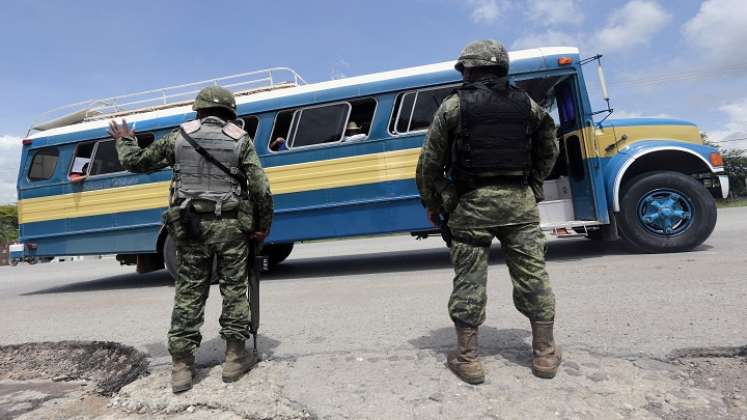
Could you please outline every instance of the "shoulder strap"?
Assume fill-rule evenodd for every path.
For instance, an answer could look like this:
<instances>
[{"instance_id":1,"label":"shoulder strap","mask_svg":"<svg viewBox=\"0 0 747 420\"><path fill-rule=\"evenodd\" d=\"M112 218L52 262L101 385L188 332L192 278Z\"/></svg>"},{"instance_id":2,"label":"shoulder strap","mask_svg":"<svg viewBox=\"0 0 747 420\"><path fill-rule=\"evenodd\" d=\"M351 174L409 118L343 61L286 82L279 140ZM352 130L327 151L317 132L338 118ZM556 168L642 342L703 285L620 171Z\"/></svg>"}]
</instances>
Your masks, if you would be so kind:
<instances>
[{"instance_id":1,"label":"shoulder strap","mask_svg":"<svg viewBox=\"0 0 747 420\"><path fill-rule=\"evenodd\" d=\"M241 174L233 172L219 161L206 150L188 134L186 132L181 126L180 129L181 134L184 138L195 150L198 153L206 160L214 165L228 176L238 182L242 190L246 190L246 178Z\"/></svg>"}]
</instances>

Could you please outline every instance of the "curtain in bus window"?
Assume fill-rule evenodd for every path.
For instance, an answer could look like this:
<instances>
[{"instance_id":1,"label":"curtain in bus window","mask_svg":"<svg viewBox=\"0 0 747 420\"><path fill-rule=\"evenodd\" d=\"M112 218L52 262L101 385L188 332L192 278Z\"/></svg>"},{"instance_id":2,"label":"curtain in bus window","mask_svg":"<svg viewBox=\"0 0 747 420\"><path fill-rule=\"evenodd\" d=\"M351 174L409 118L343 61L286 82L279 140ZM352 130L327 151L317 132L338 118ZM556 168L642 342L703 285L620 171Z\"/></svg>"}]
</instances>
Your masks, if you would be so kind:
<instances>
[{"instance_id":1,"label":"curtain in bus window","mask_svg":"<svg viewBox=\"0 0 747 420\"><path fill-rule=\"evenodd\" d=\"M573 92L569 83L562 83L556 87L557 100L559 117L560 117L561 128L574 128L577 126L576 121L576 107Z\"/></svg>"},{"instance_id":2,"label":"curtain in bus window","mask_svg":"<svg viewBox=\"0 0 747 420\"><path fill-rule=\"evenodd\" d=\"M114 140L105 141L99 142L94 153L92 167L89 175L99 175L123 171L124 170L119 161L115 146Z\"/></svg>"},{"instance_id":3,"label":"curtain in bus window","mask_svg":"<svg viewBox=\"0 0 747 420\"><path fill-rule=\"evenodd\" d=\"M350 107L351 106L347 103L323 107L307 109L302 110L297 125L293 142L292 147L300 147L323 143L336 142L341 140L344 130Z\"/></svg>"}]
</instances>

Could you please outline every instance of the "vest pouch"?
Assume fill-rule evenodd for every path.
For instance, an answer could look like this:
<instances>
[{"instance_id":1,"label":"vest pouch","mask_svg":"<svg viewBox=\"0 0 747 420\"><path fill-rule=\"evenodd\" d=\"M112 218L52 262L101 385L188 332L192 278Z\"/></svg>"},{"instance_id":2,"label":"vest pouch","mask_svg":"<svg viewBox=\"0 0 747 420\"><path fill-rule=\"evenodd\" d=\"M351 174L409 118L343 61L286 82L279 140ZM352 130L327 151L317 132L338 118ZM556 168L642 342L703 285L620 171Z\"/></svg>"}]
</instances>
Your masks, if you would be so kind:
<instances>
[{"instance_id":1,"label":"vest pouch","mask_svg":"<svg viewBox=\"0 0 747 420\"><path fill-rule=\"evenodd\" d=\"M187 239L187 233L181 222L181 209L178 207L170 207L162 213L162 220L170 236L179 242Z\"/></svg>"},{"instance_id":2,"label":"vest pouch","mask_svg":"<svg viewBox=\"0 0 747 420\"><path fill-rule=\"evenodd\" d=\"M251 233L255 231L254 220L253 207L250 201L243 199L239 201L237 210L237 218L239 223L239 227L242 232L247 233Z\"/></svg>"}]
</instances>

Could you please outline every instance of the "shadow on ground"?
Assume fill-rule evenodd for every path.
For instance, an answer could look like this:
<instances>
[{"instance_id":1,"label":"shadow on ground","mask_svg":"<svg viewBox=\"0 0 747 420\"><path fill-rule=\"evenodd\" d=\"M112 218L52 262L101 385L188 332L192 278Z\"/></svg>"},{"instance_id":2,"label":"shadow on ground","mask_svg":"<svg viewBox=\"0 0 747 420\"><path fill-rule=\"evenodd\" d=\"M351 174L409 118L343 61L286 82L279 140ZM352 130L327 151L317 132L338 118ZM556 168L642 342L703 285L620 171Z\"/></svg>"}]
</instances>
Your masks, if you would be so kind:
<instances>
[{"instance_id":1,"label":"shadow on ground","mask_svg":"<svg viewBox=\"0 0 747 420\"><path fill-rule=\"evenodd\" d=\"M84 292L106 290L128 289L152 287L173 286L173 279L164 269L153 273L141 274L133 273L107 277L88 281L72 283L22 294L22 296L61 293L65 293Z\"/></svg>"},{"instance_id":2,"label":"shadow on ground","mask_svg":"<svg viewBox=\"0 0 747 420\"><path fill-rule=\"evenodd\" d=\"M203 341L198 350L196 357L196 364L201 367L211 367L222 363L224 358L225 350L225 342L222 337L218 336L209 340ZM257 342L258 353L267 357L271 357L274 353L274 349L278 347L281 342L273 338L259 334ZM156 359L170 357L166 343L166 337L165 340L143 345L149 357ZM252 340L250 339L246 341L248 351L252 351L253 347Z\"/></svg>"},{"instance_id":3,"label":"shadow on ground","mask_svg":"<svg viewBox=\"0 0 747 420\"><path fill-rule=\"evenodd\" d=\"M448 248L444 247L419 250L381 252L366 254L290 259L262 275L262 281L268 281L301 278L312 278L417 271L451 268ZM157 272L139 275L135 273L114 276L93 280L68 284L26 293L21 296L60 293L67 293L151 287L173 286L173 280L165 269ZM548 242L547 261L569 261L617 255L628 255L632 253L620 242L608 242L592 241L582 238L575 238ZM498 243L494 242L490 252L490 265L504 265L505 260ZM702 245L692 252L705 251L711 249L709 245Z\"/></svg>"},{"instance_id":4,"label":"shadow on ground","mask_svg":"<svg viewBox=\"0 0 747 420\"><path fill-rule=\"evenodd\" d=\"M268 273L263 274L262 280L279 280L300 277L306 278L399 272L417 271L452 267L446 246L442 248L434 248L422 250L379 252L379 253L313 258L291 259L278 266ZM583 239L567 239L548 243L548 261L559 261L583 259L613 255L626 255L630 253L620 242L608 243ZM490 252L490 265L504 264L505 260L498 243L494 242Z\"/></svg>"},{"instance_id":5,"label":"shadow on ground","mask_svg":"<svg viewBox=\"0 0 747 420\"><path fill-rule=\"evenodd\" d=\"M482 326L479 330L479 341L480 353L482 357L489 357L496 356L501 357L507 361L525 367L531 367L532 355L529 340L531 334L530 330L516 329L499 329L489 326ZM431 351L444 354L455 349L456 345L456 337L454 327L445 327L430 331L429 335L419 337L408 341L412 345L418 349Z\"/></svg>"}]
</instances>

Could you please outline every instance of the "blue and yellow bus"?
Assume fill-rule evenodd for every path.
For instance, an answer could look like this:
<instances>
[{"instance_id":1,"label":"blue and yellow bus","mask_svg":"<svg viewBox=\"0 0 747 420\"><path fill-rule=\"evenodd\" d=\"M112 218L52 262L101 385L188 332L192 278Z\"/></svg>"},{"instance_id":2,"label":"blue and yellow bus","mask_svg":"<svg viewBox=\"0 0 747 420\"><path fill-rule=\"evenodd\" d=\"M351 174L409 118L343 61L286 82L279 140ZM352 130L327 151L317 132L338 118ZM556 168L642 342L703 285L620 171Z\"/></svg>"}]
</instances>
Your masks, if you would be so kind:
<instances>
[{"instance_id":1,"label":"blue and yellow bus","mask_svg":"<svg viewBox=\"0 0 747 420\"><path fill-rule=\"evenodd\" d=\"M440 63L307 85L292 69L274 69L74 105L76 109L46 123L35 125L24 140L18 183L20 235L27 256L117 254L120 262L137 264L140 272L163 268L174 269L173 245L161 223L160 214L166 207L171 175L169 168L149 173L130 173L122 170L106 129L109 119L125 117L134 124L141 148L158 140L178 125L195 117L189 100L199 88L209 83L220 83L236 92L238 113L253 140L271 183L276 207L273 226L265 250L274 264L288 257L294 243L301 241L403 232L421 236L434 233L425 216L414 181L415 168L425 134L439 103L461 83L453 62ZM703 144L697 125L683 120L640 118L596 121L583 73L587 60L581 60L577 48L555 47L511 52L511 81L524 89L539 103L553 111L561 155L545 186L546 201L539 204L543 229L559 233L576 232L594 239L616 240L619 236L643 252L666 252L692 249L708 238L716 223L715 197L726 196L728 183L718 151Z\"/></svg>"}]
</instances>

